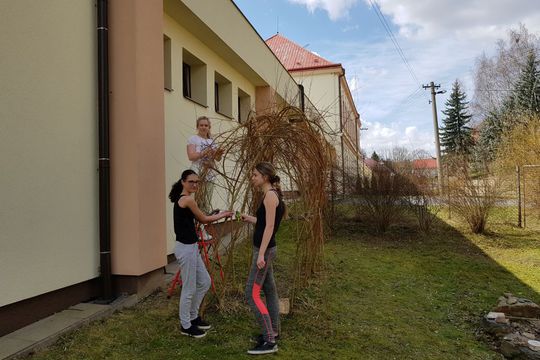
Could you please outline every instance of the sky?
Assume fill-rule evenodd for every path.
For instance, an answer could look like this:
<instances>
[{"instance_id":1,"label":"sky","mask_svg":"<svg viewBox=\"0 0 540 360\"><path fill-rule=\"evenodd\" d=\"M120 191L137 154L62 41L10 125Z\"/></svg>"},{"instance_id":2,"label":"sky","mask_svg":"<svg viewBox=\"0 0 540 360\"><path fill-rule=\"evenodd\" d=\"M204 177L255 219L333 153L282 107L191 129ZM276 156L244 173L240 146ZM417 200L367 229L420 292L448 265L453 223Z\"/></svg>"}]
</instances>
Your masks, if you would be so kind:
<instances>
[{"instance_id":1,"label":"sky","mask_svg":"<svg viewBox=\"0 0 540 360\"><path fill-rule=\"evenodd\" d=\"M506 39L509 28L517 28L521 22L533 33L540 35L540 0L380 0L376 2L372 0L233 0L263 38L267 39L277 32L300 45L330 61L342 64L365 130L361 130L361 146L369 156L374 151L385 154L391 147L401 146L413 150L424 150L435 156L433 119L429 91L421 87L432 81L448 92L437 96L438 118L441 125L446 100L456 79L461 83L470 101L474 93L474 71L476 59L483 53L489 56L495 54L497 39Z\"/></svg>"}]
</instances>

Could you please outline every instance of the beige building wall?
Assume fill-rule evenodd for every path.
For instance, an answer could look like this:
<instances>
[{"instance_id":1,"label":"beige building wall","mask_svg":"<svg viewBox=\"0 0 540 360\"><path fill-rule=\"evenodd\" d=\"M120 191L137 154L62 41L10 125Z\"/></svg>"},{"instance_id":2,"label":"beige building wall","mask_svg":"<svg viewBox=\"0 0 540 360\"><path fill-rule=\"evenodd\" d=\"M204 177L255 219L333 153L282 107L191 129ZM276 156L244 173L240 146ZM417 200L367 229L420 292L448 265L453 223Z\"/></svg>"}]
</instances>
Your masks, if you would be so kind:
<instances>
[{"instance_id":1,"label":"beige building wall","mask_svg":"<svg viewBox=\"0 0 540 360\"><path fill-rule=\"evenodd\" d=\"M329 125L332 131L336 133L340 132L339 105L339 91L337 78L338 74L334 68L334 71L323 71L319 70L315 71L297 72L293 72L292 74L296 81L304 87L305 95L309 98L311 102L318 110ZM332 139L336 144L339 143L339 139Z\"/></svg>"},{"instance_id":2,"label":"beige building wall","mask_svg":"<svg viewBox=\"0 0 540 360\"><path fill-rule=\"evenodd\" d=\"M0 214L0 306L88 280L98 276L98 236L97 181L96 74L95 5L93 1L51 0L46 1L19 0L15 1L0 1L0 47L2 51L0 58L0 187L1 191Z\"/></svg>"},{"instance_id":3,"label":"beige building wall","mask_svg":"<svg viewBox=\"0 0 540 360\"><path fill-rule=\"evenodd\" d=\"M197 117L204 115L210 119L212 136L219 142L219 135L238 125L238 88L249 96L250 109L254 110L255 102L256 87L233 67L195 36L165 13L164 18L164 35L170 39L171 77L172 90L164 90L165 94L166 184L168 192L174 182L178 180L183 170L190 168L191 164L187 156L187 139L197 133L195 124ZM190 54L194 55L206 64L206 94L207 104L204 106L183 96L182 85L182 72L183 50L187 50ZM217 72L231 82L232 95L229 101L232 108L232 118L215 111L214 102L214 74ZM172 252L175 239L172 218L172 204L167 200L166 210L168 254ZM224 209L230 207L226 191L218 187L214 191L212 204L214 208Z\"/></svg>"},{"instance_id":4,"label":"beige building wall","mask_svg":"<svg viewBox=\"0 0 540 360\"><path fill-rule=\"evenodd\" d=\"M333 144L336 151L336 157L337 165L344 168L346 175L345 179L338 178L340 191L349 192L355 187L352 181L357 175L362 175L361 162L356 134L358 130L357 115L353 101L349 91L343 81L339 84L338 78L342 72L341 68L330 68L305 71L296 71L292 73L296 81L304 86L305 93L327 122L334 135L329 137L329 141ZM340 107L340 92L341 94L341 110ZM342 115L342 119L340 121L340 111Z\"/></svg>"},{"instance_id":5,"label":"beige building wall","mask_svg":"<svg viewBox=\"0 0 540 360\"><path fill-rule=\"evenodd\" d=\"M289 103L293 103L298 95L298 87L291 76L282 65L253 27L231 0L165 0L165 4L175 1L183 3L196 16L204 21L206 29L200 29L193 27L192 33L197 34L208 44L213 44L214 36L218 36L220 44L216 44L214 50L221 55L228 63L233 64L238 71L245 74L256 86L264 86L269 85L279 96Z\"/></svg>"},{"instance_id":6,"label":"beige building wall","mask_svg":"<svg viewBox=\"0 0 540 360\"><path fill-rule=\"evenodd\" d=\"M341 77L342 111L343 139L344 149L344 165L345 171L348 176L345 186L345 192L350 192L355 190L357 177L362 175L360 164L362 164L361 155L359 149L359 116L355 109L355 105L345 79Z\"/></svg>"},{"instance_id":7,"label":"beige building wall","mask_svg":"<svg viewBox=\"0 0 540 360\"><path fill-rule=\"evenodd\" d=\"M210 118L212 125L211 133L219 143L219 135L238 125L238 93L249 97L249 104L242 105L243 118L247 109L262 112L284 99L295 104L298 100L298 85L236 7L231 0L203 1L183 1L164 0L164 34L165 64L170 64L170 70L165 69L164 74L167 87L164 91L165 103L165 135L166 187L168 192L174 182L178 180L182 171L190 167L191 163L187 157L187 141L189 137L196 134L195 122L197 117L204 115ZM192 81L204 82L206 86L203 96L200 92L191 97L198 97L195 102L184 97L182 85L182 62L187 59L198 66L192 66ZM231 111L216 112L214 104L214 84L217 72L220 81L224 79L229 82L231 96L226 105ZM230 202L222 183L218 178L212 202L213 208L226 209L235 207ZM172 253L175 238L172 220L172 205L167 200L166 209L167 233L167 252ZM194 77L194 67L198 69L198 81ZM201 76L201 64L203 65L205 75ZM231 162L230 167L236 166Z\"/></svg>"}]
</instances>

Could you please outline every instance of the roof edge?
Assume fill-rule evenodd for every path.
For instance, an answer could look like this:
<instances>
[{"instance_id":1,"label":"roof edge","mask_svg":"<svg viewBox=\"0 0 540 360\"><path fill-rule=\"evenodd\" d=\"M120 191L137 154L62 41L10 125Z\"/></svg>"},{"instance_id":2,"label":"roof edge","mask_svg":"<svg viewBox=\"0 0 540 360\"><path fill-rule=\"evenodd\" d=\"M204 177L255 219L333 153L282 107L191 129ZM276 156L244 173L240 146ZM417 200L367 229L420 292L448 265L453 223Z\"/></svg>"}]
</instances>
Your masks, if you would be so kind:
<instances>
[{"instance_id":1,"label":"roof edge","mask_svg":"<svg viewBox=\"0 0 540 360\"><path fill-rule=\"evenodd\" d=\"M300 68L288 69L289 72L293 72L309 70L325 69L330 68L335 68L333 67L339 68L343 68L341 64L339 63L333 63L333 64L318 66L313 66Z\"/></svg>"}]
</instances>

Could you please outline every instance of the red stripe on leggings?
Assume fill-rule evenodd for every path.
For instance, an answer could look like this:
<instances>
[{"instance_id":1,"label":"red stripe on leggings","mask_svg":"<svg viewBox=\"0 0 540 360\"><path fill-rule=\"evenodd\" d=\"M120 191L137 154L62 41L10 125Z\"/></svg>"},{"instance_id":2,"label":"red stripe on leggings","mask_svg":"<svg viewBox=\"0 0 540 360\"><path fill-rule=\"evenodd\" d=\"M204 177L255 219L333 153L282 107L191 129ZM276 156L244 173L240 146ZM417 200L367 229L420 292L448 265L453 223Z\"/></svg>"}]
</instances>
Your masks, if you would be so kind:
<instances>
[{"instance_id":1,"label":"red stripe on leggings","mask_svg":"<svg viewBox=\"0 0 540 360\"><path fill-rule=\"evenodd\" d=\"M260 313L264 315L268 315L269 313L266 306L260 297L261 285L255 283L253 284L252 293L252 297L256 306Z\"/></svg>"}]
</instances>

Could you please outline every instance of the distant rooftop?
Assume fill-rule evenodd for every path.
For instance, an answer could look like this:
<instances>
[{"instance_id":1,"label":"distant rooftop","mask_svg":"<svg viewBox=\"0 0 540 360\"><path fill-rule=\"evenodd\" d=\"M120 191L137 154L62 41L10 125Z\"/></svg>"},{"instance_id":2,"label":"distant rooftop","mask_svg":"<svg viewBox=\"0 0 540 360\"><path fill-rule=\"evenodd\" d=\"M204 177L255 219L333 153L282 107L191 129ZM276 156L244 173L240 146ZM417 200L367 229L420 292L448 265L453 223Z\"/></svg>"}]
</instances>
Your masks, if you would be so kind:
<instances>
[{"instance_id":1,"label":"distant rooftop","mask_svg":"<svg viewBox=\"0 0 540 360\"><path fill-rule=\"evenodd\" d=\"M283 65L288 71L294 71L314 69L334 67L341 67L341 64L331 62L321 57L286 38L278 33L265 41Z\"/></svg>"},{"instance_id":2,"label":"distant rooftop","mask_svg":"<svg viewBox=\"0 0 540 360\"><path fill-rule=\"evenodd\" d=\"M437 160L434 158L431 158L427 159L417 159L413 161L413 168L416 169L437 169Z\"/></svg>"}]
</instances>

